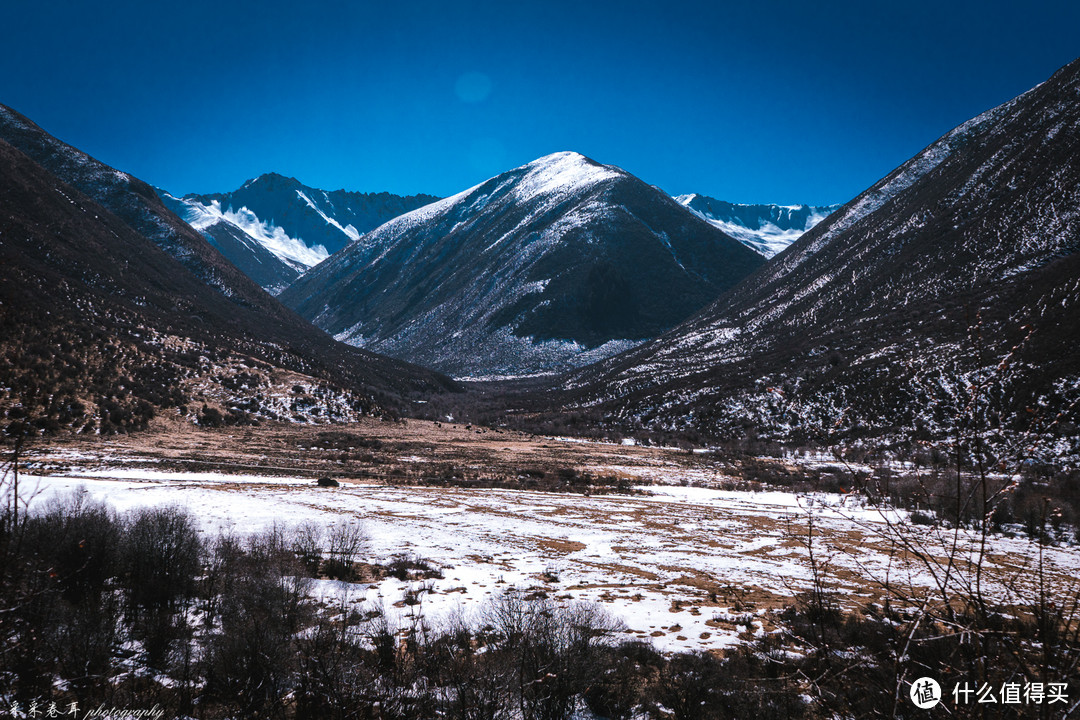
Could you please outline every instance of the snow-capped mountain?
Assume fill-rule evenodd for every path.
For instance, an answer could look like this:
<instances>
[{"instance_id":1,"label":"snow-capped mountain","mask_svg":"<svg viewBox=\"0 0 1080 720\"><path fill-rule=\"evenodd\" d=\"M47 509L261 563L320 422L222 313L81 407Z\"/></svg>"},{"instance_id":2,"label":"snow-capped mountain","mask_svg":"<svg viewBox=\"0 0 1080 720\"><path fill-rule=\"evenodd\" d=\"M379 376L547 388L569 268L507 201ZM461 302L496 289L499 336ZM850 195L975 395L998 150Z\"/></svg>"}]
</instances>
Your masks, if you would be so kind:
<instances>
[{"instance_id":1,"label":"snow-capped mountain","mask_svg":"<svg viewBox=\"0 0 1080 720\"><path fill-rule=\"evenodd\" d=\"M269 173L248 181L239 189L231 192L206 195L190 194L179 199L162 190L158 191L167 206L200 232L231 261L272 294L279 293L305 271L362 234L397 216L439 199L430 195L399 196L388 193L330 192L305 186L295 179Z\"/></svg>"},{"instance_id":2,"label":"snow-capped mountain","mask_svg":"<svg viewBox=\"0 0 1080 720\"><path fill-rule=\"evenodd\" d=\"M664 193L616 167L599 164L577 153L552 154L493 178L473 188L394 219L362 237L300 278L281 295L281 300L340 340L461 376L519 375L560 370L599 359L656 335L699 310L765 261L757 254L692 214Z\"/></svg>"},{"instance_id":3,"label":"snow-capped mountain","mask_svg":"<svg viewBox=\"0 0 1080 720\"><path fill-rule=\"evenodd\" d=\"M696 318L651 343L576 374L568 382L584 404L607 406L614 417L669 428L691 426L723 434L757 433L822 441L828 433L896 434L900 437L939 437L950 432L950 420L976 406L998 414L985 422L1021 428L1033 418L1063 410L1075 416L1080 389L1080 357L1074 346L1080 330L1080 61L1075 61L1036 88L955 128L829 217ZM986 395L972 402L975 387Z\"/></svg>"},{"instance_id":4,"label":"snow-capped mountain","mask_svg":"<svg viewBox=\"0 0 1080 720\"><path fill-rule=\"evenodd\" d=\"M735 204L698 194L689 194L674 197L678 202L730 236L742 242L765 257L770 258L779 253L841 206L840 205L818 206L796 205L790 206L771 204Z\"/></svg>"}]
</instances>

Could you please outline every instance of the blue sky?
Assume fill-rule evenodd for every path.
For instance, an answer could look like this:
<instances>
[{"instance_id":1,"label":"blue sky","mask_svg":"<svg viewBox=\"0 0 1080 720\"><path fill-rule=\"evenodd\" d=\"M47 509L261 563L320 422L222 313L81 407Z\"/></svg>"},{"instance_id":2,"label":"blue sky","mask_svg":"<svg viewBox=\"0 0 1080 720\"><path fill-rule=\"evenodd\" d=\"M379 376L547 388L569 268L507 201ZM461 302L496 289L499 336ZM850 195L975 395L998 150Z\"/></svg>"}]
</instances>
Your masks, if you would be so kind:
<instances>
[{"instance_id":1,"label":"blue sky","mask_svg":"<svg viewBox=\"0 0 1080 720\"><path fill-rule=\"evenodd\" d=\"M8 4L0 31L6 66L0 74L0 102L12 106L58 137L125 171L176 193L226 191L263 172L277 171L319 188L448 195L549 152L572 149L627 170L673 194L697 192L736 202L845 202L953 126L1028 89L1080 54L1080 3L1070 0L996 1L818 2L508 2L502 3L203 1L168 3L55 1Z\"/></svg>"}]
</instances>

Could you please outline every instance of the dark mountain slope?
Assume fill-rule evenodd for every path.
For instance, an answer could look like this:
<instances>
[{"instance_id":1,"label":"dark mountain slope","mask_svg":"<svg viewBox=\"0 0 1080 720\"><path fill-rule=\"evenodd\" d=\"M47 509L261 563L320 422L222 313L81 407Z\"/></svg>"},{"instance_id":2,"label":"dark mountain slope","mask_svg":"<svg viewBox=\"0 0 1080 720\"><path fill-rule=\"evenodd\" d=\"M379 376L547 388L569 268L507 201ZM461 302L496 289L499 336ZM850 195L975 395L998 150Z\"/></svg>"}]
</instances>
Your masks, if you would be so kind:
<instances>
[{"instance_id":1,"label":"dark mountain slope","mask_svg":"<svg viewBox=\"0 0 1080 720\"><path fill-rule=\"evenodd\" d=\"M281 295L282 301L344 341L460 375L517 375L562 369L608 355L661 332L695 312L762 263L761 257L693 215L666 195L616 167L601 165L575 153L557 153L503 174L462 193L404 215L372 231L306 274Z\"/></svg>"},{"instance_id":2,"label":"dark mountain slope","mask_svg":"<svg viewBox=\"0 0 1080 720\"><path fill-rule=\"evenodd\" d=\"M184 267L203 282L216 288L234 304L258 309L281 318L286 318L283 308L227 260L198 233L168 210L151 187L140 180L100 162L50 135L28 119L7 107L0 105L0 139L7 141L61 180L77 188L121 219L138 233L149 239L182 263Z\"/></svg>"},{"instance_id":3,"label":"dark mountain slope","mask_svg":"<svg viewBox=\"0 0 1080 720\"><path fill-rule=\"evenodd\" d=\"M568 383L585 403L606 406L616 416L669 427L690 426L729 436L749 431L779 437L807 436L828 429L902 436L938 436L956 429L950 418L969 403L969 388L994 393L995 423L1022 424L1029 403L1067 409L1079 390L1080 356L1064 350L1076 337L1078 279L1075 253L1080 247L1080 62L1074 62L1035 89L956 128L831 216L691 322L648 345L577 374Z\"/></svg>"},{"instance_id":4,"label":"dark mountain slope","mask_svg":"<svg viewBox=\"0 0 1080 720\"><path fill-rule=\"evenodd\" d=\"M140 427L159 409L183 406L188 417L199 417L205 403L210 407L209 422L250 420L262 417L342 417L403 407L403 395L448 388L446 380L424 370L337 344L282 307L273 316L261 308L234 304L189 272L183 264L83 193L59 179L5 141L0 141L0 321L4 392L0 404L10 420L28 416L47 430L67 426L106 432Z\"/></svg>"}]
</instances>

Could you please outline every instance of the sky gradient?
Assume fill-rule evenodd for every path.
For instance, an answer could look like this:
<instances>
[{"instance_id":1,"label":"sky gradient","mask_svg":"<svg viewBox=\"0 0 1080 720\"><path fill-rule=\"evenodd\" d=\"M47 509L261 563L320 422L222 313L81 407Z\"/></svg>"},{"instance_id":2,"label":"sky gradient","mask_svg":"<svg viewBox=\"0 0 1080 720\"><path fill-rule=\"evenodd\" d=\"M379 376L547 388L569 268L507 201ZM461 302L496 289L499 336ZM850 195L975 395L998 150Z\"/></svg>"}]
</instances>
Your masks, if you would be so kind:
<instances>
[{"instance_id":1,"label":"sky gradient","mask_svg":"<svg viewBox=\"0 0 1080 720\"><path fill-rule=\"evenodd\" d=\"M954 126L1032 87L1080 54L1080 4L1072 0L1013 2L706 2L532 3L205 2L167 3L58 1L7 6L0 35L7 62L0 76L0 99L67 143L173 193L228 191L260 173L276 171L318 188L449 195L547 153L570 149L621 167L673 194L697 192L733 202L826 203L847 201Z\"/></svg>"}]
</instances>

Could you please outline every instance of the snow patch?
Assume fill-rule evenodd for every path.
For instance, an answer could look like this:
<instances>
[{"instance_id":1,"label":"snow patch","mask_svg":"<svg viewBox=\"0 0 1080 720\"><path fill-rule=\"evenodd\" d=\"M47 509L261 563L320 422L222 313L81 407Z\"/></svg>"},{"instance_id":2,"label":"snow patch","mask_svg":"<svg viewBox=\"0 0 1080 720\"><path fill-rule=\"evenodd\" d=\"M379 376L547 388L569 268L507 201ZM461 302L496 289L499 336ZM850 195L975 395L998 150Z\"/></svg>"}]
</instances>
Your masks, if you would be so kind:
<instances>
[{"instance_id":1,"label":"snow patch","mask_svg":"<svg viewBox=\"0 0 1080 720\"><path fill-rule=\"evenodd\" d=\"M242 206L238 211L231 208L223 211L220 201L214 200L208 205L189 199L178 199L189 208L183 219L196 230L203 231L218 223L223 222L233 226L254 240L285 263L305 269L312 267L327 258L329 254L325 247L318 245L309 248L301 239L288 236L282 228L263 222L252 211Z\"/></svg>"},{"instance_id":2,"label":"snow patch","mask_svg":"<svg viewBox=\"0 0 1080 720\"><path fill-rule=\"evenodd\" d=\"M343 227L338 221L328 215L321 209L301 190L296 190L298 197L302 199L328 223L339 230L353 241L359 239L360 234L352 224Z\"/></svg>"}]
</instances>

